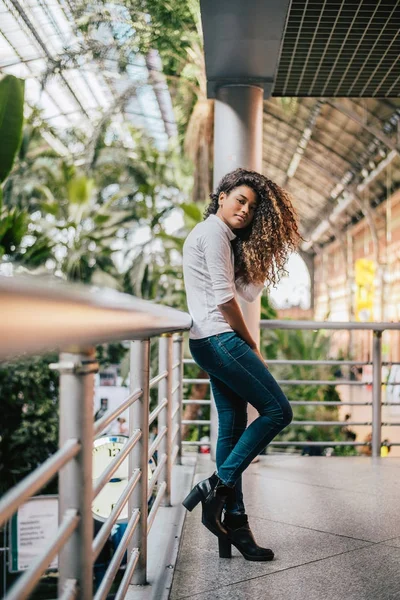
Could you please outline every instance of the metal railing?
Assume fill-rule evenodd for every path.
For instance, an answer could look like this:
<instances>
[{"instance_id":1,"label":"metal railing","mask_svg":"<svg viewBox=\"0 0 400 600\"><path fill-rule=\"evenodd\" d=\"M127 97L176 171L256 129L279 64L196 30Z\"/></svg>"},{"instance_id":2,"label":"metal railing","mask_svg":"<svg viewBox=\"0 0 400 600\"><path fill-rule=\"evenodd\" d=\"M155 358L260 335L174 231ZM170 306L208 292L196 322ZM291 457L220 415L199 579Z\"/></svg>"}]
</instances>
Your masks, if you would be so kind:
<instances>
[{"instance_id":1,"label":"metal railing","mask_svg":"<svg viewBox=\"0 0 400 600\"><path fill-rule=\"evenodd\" d=\"M36 281L2 277L0 281L0 306L3 326L0 331L0 357L5 358L21 353L41 351L55 347L63 348L58 363L51 366L60 372L60 417L59 450L3 497L0 503L0 525L4 524L26 500L36 493L58 473L59 477L59 528L43 553L19 578L6 596L6 600L21 600L28 597L51 562L58 554L59 574L58 597L64 600L75 598L89 600L93 598L93 565L124 507L128 502L128 525L95 595L95 600L105 600L127 550L128 556L125 572L116 594L116 600L123 600L130 583L146 584L147 538L159 507L171 505L171 475L174 462L181 459L180 447L183 355L182 337L172 334L189 329L192 319L185 313L106 290L80 288ZM130 345L130 393L122 404L93 424L94 374L98 369L92 344L114 340L133 340ZM99 437L108 425L126 409L129 409L129 438L96 481L92 481L92 452L94 439ZM92 503L125 459L129 461L129 476L127 485L94 539ZM159 373L150 380L150 337L159 336ZM158 386L158 405L150 414L150 389ZM157 435L149 448L149 426L158 419ZM149 459L157 452L157 466L149 480ZM157 484L157 493L148 514L148 504Z\"/></svg>"},{"instance_id":2,"label":"metal railing","mask_svg":"<svg viewBox=\"0 0 400 600\"><path fill-rule=\"evenodd\" d=\"M290 401L292 407L299 406L371 406L372 410L371 420L365 421L315 421L293 420L291 425L308 426L367 426L372 427L372 457L380 456L382 426L400 426L400 422L382 422L382 406L399 406L396 402L382 402L382 385L392 386L400 384L394 383L382 382L382 366L389 364L394 365L400 364L395 362L386 363L382 361L382 333L386 330L400 330L400 325L396 323L336 322L325 322L282 320L260 320L260 329L328 330L357 330L373 332L372 350L372 361L338 360L267 360L268 366L283 365L316 366L320 365L329 366L363 366L372 365L372 381L354 381L347 379L325 380L311 379L303 380L293 379L277 380L278 384L287 386L300 385L359 386L372 385L372 402L364 402L342 401L337 402L303 401ZM273 441L268 445L277 447L338 446L367 446L369 442L341 441L317 441ZM181 423L201 426L215 425L211 420L198 418L200 419L184 420ZM187 378L183 377L183 385L202 384L209 384L210 380L206 378ZM186 398L182 401L184 406L192 404L211 406L211 399L194 400ZM212 442L204 442L184 440L182 445L189 446L210 446ZM194 364L193 359L184 359L184 365ZM392 447L400 444L391 442Z\"/></svg>"},{"instance_id":3,"label":"metal railing","mask_svg":"<svg viewBox=\"0 0 400 600\"><path fill-rule=\"evenodd\" d=\"M128 525L94 597L98 600L106 598L126 551L128 556L125 572L115 597L122 600L130 583L142 584L146 583L147 538L159 507L170 505L172 465L181 459L181 447L195 443L181 438L181 424L213 425L210 419L181 420L182 405L210 406L211 399L183 399L183 385L197 383L209 383L208 379L183 378L183 366L194 362L183 358L182 337L172 334L190 329L191 320L188 314L114 292L49 284L32 280L0 278L0 307L2 315L0 334L0 359L26 351L31 353L56 347L62 349L58 363L51 367L60 371L60 448L56 453L3 497L0 503L0 524L6 522L25 501L59 473L59 528L44 552L12 587L5 599L16 600L27 598L54 557L59 555L59 598L90 600L93 596L92 583L93 565L123 509L128 504ZM372 382L316 380L280 380L283 385L372 385L372 402L322 402L294 401L291 405L363 405L372 407L372 420L367 422L310 421L294 421L302 425L372 425L372 456L380 455L382 419L381 377L382 367L382 331L400 328L395 323L342 323L294 321L260 321L261 328L282 329L369 330L373 332L372 362L337 360L299 360L293 361L269 360L268 364L326 365L373 366ZM130 345L130 391L127 398L113 411L107 413L93 425L93 404L94 374L98 369L92 344L113 340L133 340ZM100 476L92 482L92 444L115 419L129 409L129 438ZM92 503L125 459L129 462L129 476L126 486L94 539ZM160 335L158 351L158 373L150 378L150 339ZM365 445L365 442L278 442L272 442L275 446L333 445ZM157 405L150 413L150 390L158 387ZM157 420L158 434L149 446L149 427ZM157 452L157 465L149 480L149 459ZM156 495L149 513L148 501Z\"/></svg>"}]
</instances>

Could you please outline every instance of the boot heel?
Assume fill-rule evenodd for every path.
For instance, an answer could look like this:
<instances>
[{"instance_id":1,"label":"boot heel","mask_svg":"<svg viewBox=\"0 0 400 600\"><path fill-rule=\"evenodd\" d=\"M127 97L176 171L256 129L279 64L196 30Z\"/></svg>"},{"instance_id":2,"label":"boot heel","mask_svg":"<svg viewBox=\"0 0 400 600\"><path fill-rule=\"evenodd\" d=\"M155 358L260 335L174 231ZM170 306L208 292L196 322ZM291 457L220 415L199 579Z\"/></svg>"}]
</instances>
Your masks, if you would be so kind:
<instances>
[{"instance_id":1,"label":"boot heel","mask_svg":"<svg viewBox=\"0 0 400 600\"><path fill-rule=\"evenodd\" d=\"M232 548L231 544L229 540L225 538L218 538L219 553L219 557L222 558L231 558L232 556Z\"/></svg>"},{"instance_id":2,"label":"boot heel","mask_svg":"<svg viewBox=\"0 0 400 600\"><path fill-rule=\"evenodd\" d=\"M188 511L192 511L195 507L202 499L202 495L196 485L188 495L183 501L182 503L183 505Z\"/></svg>"}]
</instances>

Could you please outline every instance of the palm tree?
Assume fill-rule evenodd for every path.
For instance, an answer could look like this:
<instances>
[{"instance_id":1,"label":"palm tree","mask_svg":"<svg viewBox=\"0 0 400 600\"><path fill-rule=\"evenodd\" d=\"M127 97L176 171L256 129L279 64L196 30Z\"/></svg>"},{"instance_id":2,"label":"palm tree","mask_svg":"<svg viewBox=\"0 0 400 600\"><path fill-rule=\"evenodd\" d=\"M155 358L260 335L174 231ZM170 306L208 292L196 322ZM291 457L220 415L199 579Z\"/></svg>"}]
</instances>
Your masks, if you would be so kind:
<instances>
[{"instance_id":1,"label":"palm tree","mask_svg":"<svg viewBox=\"0 0 400 600\"><path fill-rule=\"evenodd\" d=\"M98 0L89 4L83 3L77 8L76 13L81 30L85 37L86 53L100 61L108 58L118 62L118 67L122 72L135 62L138 53L148 58L155 49L162 60L163 70L173 102L178 129L180 145L194 164L193 200L204 202L208 195L212 184L213 144L213 101L207 99L206 79L199 0L175 0L165 3L154 0L138 0L125 2L123 8L118 1L105 2ZM98 36L94 35L100 25L104 28L104 23L109 23L109 33L114 37L114 43L101 44ZM147 60L151 80L154 67L151 60Z\"/></svg>"}]
</instances>

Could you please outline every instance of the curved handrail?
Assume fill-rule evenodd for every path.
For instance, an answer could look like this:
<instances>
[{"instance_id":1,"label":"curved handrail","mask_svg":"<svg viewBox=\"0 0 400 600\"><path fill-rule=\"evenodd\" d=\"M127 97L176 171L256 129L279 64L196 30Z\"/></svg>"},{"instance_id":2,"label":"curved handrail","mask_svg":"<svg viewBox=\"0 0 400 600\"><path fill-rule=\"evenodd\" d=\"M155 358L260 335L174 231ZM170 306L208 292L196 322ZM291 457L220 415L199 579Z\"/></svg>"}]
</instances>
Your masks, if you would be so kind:
<instances>
[{"instance_id":1,"label":"curved handrail","mask_svg":"<svg viewBox=\"0 0 400 600\"><path fill-rule=\"evenodd\" d=\"M78 285L57 280L26 277L8 277L0 276L0 314L2 314L2 326L0 330L0 359L21 353L41 352L50 349L60 349L71 345L77 346L124 339L139 339L167 333L188 330L192 324L190 314L169 307L163 306L106 288Z\"/></svg>"}]
</instances>

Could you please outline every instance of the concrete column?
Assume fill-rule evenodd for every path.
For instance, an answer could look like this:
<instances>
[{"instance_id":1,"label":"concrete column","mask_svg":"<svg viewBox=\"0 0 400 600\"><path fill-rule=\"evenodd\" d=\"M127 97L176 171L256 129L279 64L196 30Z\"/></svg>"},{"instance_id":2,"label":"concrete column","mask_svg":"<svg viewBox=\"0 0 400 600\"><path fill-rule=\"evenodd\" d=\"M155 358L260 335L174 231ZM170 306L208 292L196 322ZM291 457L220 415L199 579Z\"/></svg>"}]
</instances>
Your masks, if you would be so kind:
<instances>
[{"instance_id":1,"label":"concrete column","mask_svg":"<svg viewBox=\"0 0 400 600\"><path fill-rule=\"evenodd\" d=\"M255 85L226 85L217 90L215 106L214 143L214 178L213 185L214 189L225 174L239 167L250 169L260 172L262 171L263 105L263 89ZM259 341L260 298L253 303L249 303L239 300L247 326L255 340ZM215 461L215 453L217 434L217 415L214 403L211 404L211 456ZM253 407L249 406L249 423L256 417L257 413Z\"/></svg>"}]
</instances>

